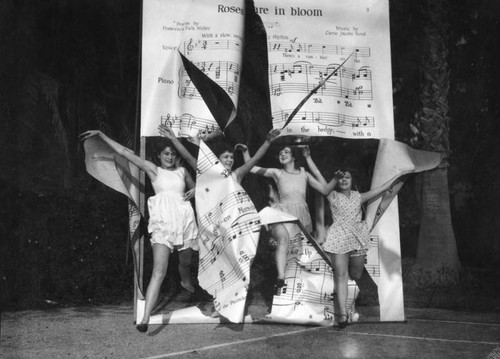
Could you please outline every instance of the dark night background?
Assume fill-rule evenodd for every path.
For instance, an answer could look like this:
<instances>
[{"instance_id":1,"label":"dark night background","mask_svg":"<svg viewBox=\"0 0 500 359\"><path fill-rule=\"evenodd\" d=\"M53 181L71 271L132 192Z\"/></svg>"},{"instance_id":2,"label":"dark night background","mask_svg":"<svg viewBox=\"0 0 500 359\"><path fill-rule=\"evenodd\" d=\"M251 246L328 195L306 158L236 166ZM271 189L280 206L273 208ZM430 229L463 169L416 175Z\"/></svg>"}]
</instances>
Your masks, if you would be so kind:
<instances>
[{"instance_id":1,"label":"dark night background","mask_svg":"<svg viewBox=\"0 0 500 359\"><path fill-rule=\"evenodd\" d=\"M140 0L44 0L0 0L0 115L1 119L0 208L2 238L0 244L0 296L2 310L42 308L53 305L81 305L129 301L133 296L132 259L128 244L127 201L124 197L91 178L85 171L83 149L76 136L83 131L98 128L129 147L134 149L138 102L140 50ZM450 72L448 101L450 121L449 189L453 227L462 268L460 281L429 287L419 281L405 281L405 299L408 305L430 305L447 308L500 310L497 302L500 252L500 156L499 125L500 110L498 53L500 38L500 3L494 0L449 0L449 22L448 61ZM426 38L422 24L426 14L417 1L391 0L390 5L394 115L397 140L410 144L410 123L421 109L420 90L423 75L421 66ZM416 256L419 218L414 189L416 179L411 177L399 196L403 268L404 274ZM247 76L242 81L244 99L241 103L240 113L241 131L255 148L270 124L249 122L250 115L261 115L262 84ZM250 18L248 25L246 64L258 64L260 60L259 34ZM327 167L327 156L322 156L322 141L312 141L313 155L320 169ZM353 144L346 140L338 146L346 151L340 155L348 161L361 161L348 153ZM373 151L376 145L362 145L362 151Z\"/></svg>"}]
</instances>

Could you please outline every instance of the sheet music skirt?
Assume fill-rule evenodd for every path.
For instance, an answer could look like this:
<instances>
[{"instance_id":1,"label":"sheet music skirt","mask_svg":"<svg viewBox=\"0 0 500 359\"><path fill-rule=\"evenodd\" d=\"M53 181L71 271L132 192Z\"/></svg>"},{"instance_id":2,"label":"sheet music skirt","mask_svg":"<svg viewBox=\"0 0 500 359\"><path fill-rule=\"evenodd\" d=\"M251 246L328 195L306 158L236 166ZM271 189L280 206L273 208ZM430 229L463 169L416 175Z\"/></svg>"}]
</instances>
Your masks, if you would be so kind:
<instances>
[{"instance_id":1,"label":"sheet music skirt","mask_svg":"<svg viewBox=\"0 0 500 359\"><path fill-rule=\"evenodd\" d=\"M198 230L193 209L190 202L170 196L166 193L160 193L153 196L148 199L148 208L150 217L148 224L148 232L152 234L151 239L151 244L164 244L172 250L183 250L189 248L194 250L198 250Z\"/></svg>"}]
</instances>

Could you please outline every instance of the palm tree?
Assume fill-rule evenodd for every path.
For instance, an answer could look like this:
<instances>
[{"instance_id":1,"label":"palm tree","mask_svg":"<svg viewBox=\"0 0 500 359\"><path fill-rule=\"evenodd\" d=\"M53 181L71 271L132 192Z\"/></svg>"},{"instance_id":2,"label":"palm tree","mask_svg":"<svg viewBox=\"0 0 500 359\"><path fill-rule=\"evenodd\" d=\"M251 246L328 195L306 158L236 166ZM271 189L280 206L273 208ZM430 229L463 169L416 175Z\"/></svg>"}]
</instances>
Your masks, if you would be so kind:
<instances>
[{"instance_id":1,"label":"palm tree","mask_svg":"<svg viewBox=\"0 0 500 359\"><path fill-rule=\"evenodd\" d=\"M450 70L448 60L448 52L450 27L447 17L450 10L449 0L426 0L421 3L423 22L423 46L421 68L422 73L420 98L422 109L416 114L413 122L410 126L414 136L411 142L416 147L426 150L444 153L444 159L436 169L420 174L419 185L420 209L421 213L416 263L414 269L420 269L431 272L443 271L446 279L450 276L456 276L460 268L460 263L451 219L448 183L448 160L450 153L450 144L449 139L450 121L448 103L448 96L450 85Z\"/></svg>"}]
</instances>

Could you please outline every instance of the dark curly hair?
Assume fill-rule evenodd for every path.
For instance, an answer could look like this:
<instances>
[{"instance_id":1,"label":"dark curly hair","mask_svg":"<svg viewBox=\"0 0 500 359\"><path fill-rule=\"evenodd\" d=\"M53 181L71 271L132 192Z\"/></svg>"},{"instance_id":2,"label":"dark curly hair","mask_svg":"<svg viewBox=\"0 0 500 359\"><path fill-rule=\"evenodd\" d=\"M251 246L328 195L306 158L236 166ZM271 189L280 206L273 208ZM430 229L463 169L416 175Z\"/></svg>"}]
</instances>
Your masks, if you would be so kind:
<instances>
[{"instance_id":1,"label":"dark curly hair","mask_svg":"<svg viewBox=\"0 0 500 359\"><path fill-rule=\"evenodd\" d=\"M351 174L351 189L355 191L359 191L358 188L357 181L356 183L355 178L357 175L357 171L351 168L340 168L335 171L335 172L340 171L346 173L344 172L349 172L347 173ZM337 183L334 188L335 191L339 191L338 182Z\"/></svg>"},{"instance_id":2,"label":"dark curly hair","mask_svg":"<svg viewBox=\"0 0 500 359\"><path fill-rule=\"evenodd\" d=\"M295 169L299 169L300 168L300 164L299 162L302 158L301 152L298 147L289 145L286 145L281 147L276 155L276 158L279 163L279 156L280 152L286 148L290 149L292 157L293 157L295 161L294 165Z\"/></svg>"},{"instance_id":3,"label":"dark curly hair","mask_svg":"<svg viewBox=\"0 0 500 359\"><path fill-rule=\"evenodd\" d=\"M177 153L176 166L177 167L179 167L183 165L182 159L173 143L168 139L163 137L159 137L155 142L153 146L153 154L151 160L155 164L160 167L161 165L159 157L162 151L166 149L168 147L170 148Z\"/></svg>"}]
</instances>

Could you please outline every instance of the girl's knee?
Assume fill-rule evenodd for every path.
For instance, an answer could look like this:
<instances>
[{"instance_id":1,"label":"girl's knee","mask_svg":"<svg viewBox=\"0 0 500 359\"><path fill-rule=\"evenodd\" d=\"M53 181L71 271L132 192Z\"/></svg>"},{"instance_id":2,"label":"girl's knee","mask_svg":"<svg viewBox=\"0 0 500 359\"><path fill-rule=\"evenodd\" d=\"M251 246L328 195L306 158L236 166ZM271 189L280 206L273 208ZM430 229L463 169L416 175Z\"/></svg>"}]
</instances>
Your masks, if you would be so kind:
<instances>
[{"instance_id":1,"label":"girl's knee","mask_svg":"<svg viewBox=\"0 0 500 359\"><path fill-rule=\"evenodd\" d=\"M161 280L165 278L167 270L167 265L163 264L153 265L152 277L156 278L154 279L159 279Z\"/></svg>"}]
</instances>

